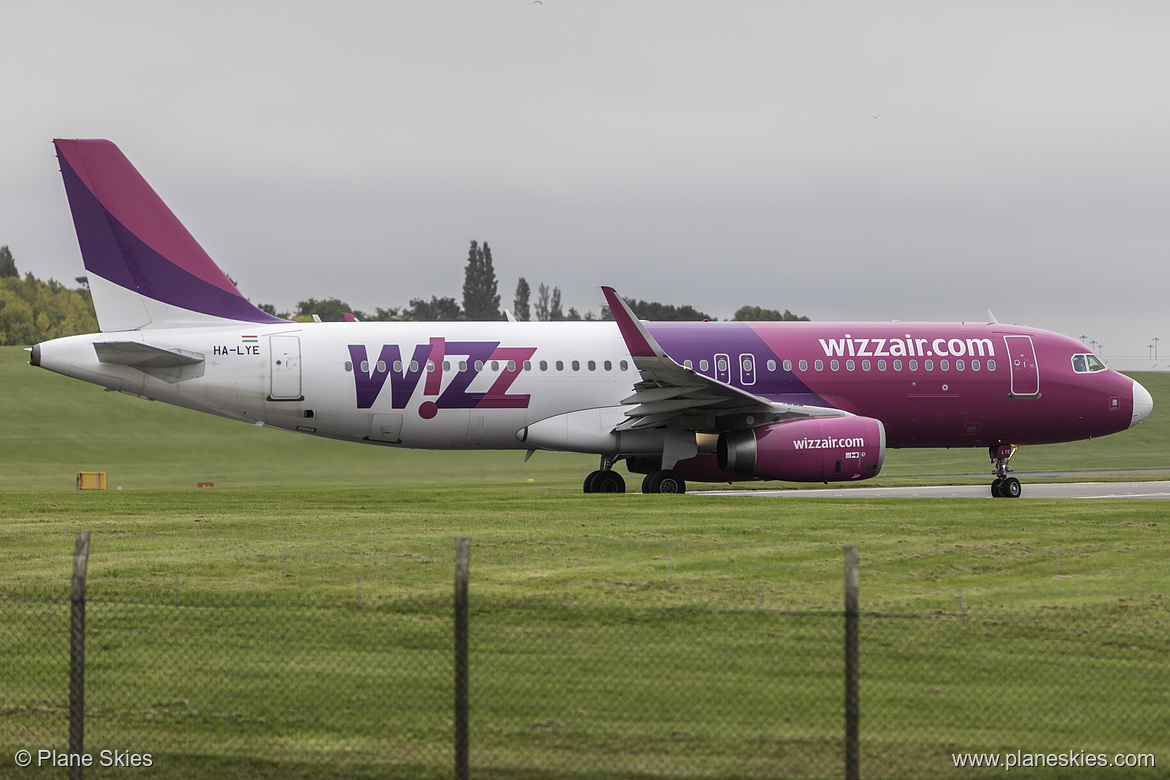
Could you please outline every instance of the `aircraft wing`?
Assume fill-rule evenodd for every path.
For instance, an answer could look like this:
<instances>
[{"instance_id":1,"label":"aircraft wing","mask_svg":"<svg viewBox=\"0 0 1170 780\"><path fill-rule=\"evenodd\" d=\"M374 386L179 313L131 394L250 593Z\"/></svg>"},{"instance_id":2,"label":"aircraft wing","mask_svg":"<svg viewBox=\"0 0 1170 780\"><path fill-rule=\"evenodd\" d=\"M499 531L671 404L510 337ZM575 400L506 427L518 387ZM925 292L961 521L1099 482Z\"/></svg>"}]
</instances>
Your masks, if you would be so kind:
<instances>
[{"instance_id":1,"label":"aircraft wing","mask_svg":"<svg viewBox=\"0 0 1170 780\"><path fill-rule=\"evenodd\" d=\"M625 430L658 427L675 422L694 432L716 433L791 419L850 415L847 411L831 408L774 402L731 385L697 373L677 363L666 353L612 287L601 287L641 378L634 386L634 393L620 402L631 407L625 413L627 420L619 424L615 430Z\"/></svg>"}]
</instances>

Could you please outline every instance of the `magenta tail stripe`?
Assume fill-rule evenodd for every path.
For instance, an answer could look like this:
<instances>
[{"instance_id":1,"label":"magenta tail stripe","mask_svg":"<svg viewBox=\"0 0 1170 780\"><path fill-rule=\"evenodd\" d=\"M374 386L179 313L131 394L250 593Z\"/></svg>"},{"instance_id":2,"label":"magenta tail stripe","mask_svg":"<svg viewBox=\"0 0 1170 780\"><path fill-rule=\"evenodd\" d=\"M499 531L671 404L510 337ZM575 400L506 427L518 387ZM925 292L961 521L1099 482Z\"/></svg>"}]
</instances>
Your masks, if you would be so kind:
<instances>
[{"instance_id":1,"label":"magenta tail stripe","mask_svg":"<svg viewBox=\"0 0 1170 780\"><path fill-rule=\"evenodd\" d=\"M238 291L112 142L97 140L57 141L61 169L87 271L125 288L167 304L214 316L260 323L283 321L255 308Z\"/></svg>"}]
</instances>

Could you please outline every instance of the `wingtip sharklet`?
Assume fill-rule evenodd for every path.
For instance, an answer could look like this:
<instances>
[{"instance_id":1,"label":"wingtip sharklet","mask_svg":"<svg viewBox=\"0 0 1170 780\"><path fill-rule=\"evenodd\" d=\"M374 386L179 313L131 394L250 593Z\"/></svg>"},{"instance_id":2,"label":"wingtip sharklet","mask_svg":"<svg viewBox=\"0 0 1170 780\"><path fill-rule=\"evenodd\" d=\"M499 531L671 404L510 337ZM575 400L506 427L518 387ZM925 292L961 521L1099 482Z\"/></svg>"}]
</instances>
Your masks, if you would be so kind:
<instances>
[{"instance_id":1,"label":"wingtip sharklet","mask_svg":"<svg viewBox=\"0 0 1170 780\"><path fill-rule=\"evenodd\" d=\"M628 349L633 357L663 357L664 353L662 349L635 316L629 307L613 287L606 286L601 288Z\"/></svg>"}]
</instances>

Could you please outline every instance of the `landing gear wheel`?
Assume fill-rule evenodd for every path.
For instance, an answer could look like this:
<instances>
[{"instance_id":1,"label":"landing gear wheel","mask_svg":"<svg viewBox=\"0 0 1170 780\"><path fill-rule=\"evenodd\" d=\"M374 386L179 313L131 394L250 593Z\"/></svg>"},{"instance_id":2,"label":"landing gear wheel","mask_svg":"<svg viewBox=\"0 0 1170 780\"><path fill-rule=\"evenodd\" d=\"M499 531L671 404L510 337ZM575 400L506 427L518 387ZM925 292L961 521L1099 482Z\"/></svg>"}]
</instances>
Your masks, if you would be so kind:
<instances>
[{"instance_id":1,"label":"landing gear wheel","mask_svg":"<svg viewBox=\"0 0 1170 780\"><path fill-rule=\"evenodd\" d=\"M685 482L681 476L669 469L664 469L653 472L643 481L643 493L668 493L681 494L686 492Z\"/></svg>"},{"instance_id":2,"label":"landing gear wheel","mask_svg":"<svg viewBox=\"0 0 1170 780\"><path fill-rule=\"evenodd\" d=\"M589 474L584 481L583 488L583 493L625 493L625 483L620 474L609 469L595 471Z\"/></svg>"},{"instance_id":3,"label":"landing gear wheel","mask_svg":"<svg viewBox=\"0 0 1170 780\"><path fill-rule=\"evenodd\" d=\"M620 474L611 470L603 470L598 473L593 482L593 493L625 493L625 484L624 480Z\"/></svg>"},{"instance_id":4,"label":"landing gear wheel","mask_svg":"<svg viewBox=\"0 0 1170 780\"><path fill-rule=\"evenodd\" d=\"M1006 476L1012 470L1008 462L1017 449L1016 445L1004 444L1002 445L992 445L989 450L992 461L995 466L996 478L991 485L991 492L993 497L1017 498L1021 495L1022 489L1020 481L1016 478Z\"/></svg>"}]
</instances>

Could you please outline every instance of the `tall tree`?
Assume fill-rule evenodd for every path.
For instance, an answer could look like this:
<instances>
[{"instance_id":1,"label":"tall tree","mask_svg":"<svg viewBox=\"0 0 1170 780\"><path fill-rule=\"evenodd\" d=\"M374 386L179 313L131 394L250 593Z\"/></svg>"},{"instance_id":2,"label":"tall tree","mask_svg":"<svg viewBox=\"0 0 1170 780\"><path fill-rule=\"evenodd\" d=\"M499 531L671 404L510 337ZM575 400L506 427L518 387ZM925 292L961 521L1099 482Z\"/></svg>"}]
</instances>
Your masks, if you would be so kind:
<instances>
[{"instance_id":1,"label":"tall tree","mask_svg":"<svg viewBox=\"0 0 1170 780\"><path fill-rule=\"evenodd\" d=\"M540 283L538 287L535 309L536 319L539 321L548 321L550 312L550 290L546 284Z\"/></svg>"},{"instance_id":2,"label":"tall tree","mask_svg":"<svg viewBox=\"0 0 1170 780\"><path fill-rule=\"evenodd\" d=\"M471 240L463 289L463 315L465 319L475 321L489 321L502 319L499 308L500 302L490 249L485 241L481 250L477 241Z\"/></svg>"},{"instance_id":3,"label":"tall tree","mask_svg":"<svg viewBox=\"0 0 1170 780\"><path fill-rule=\"evenodd\" d=\"M565 320L565 315L562 307L561 292L559 287L555 287L552 292L548 319L554 321Z\"/></svg>"},{"instance_id":4,"label":"tall tree","mask_svg":"<svg viewBox=\"0 0 1170 780\"><path fill-rule=\"evenodd\" d=\"M530 287L525 278L520 276L517 286L514 301L513 310L513 314L518 321L529 321L531 316L529 303L530 293Z\"/></svg>"},{"instance_id":5,"label":"tall tree","mask_svg":"<svg viewBox=\"0 0 1170 780\"><path fill-rule=\"evenodd\" d=\"M13 255L6 244L0 247L0 278L20 277L16 266Z\"/></svg>"}]
</instances>

